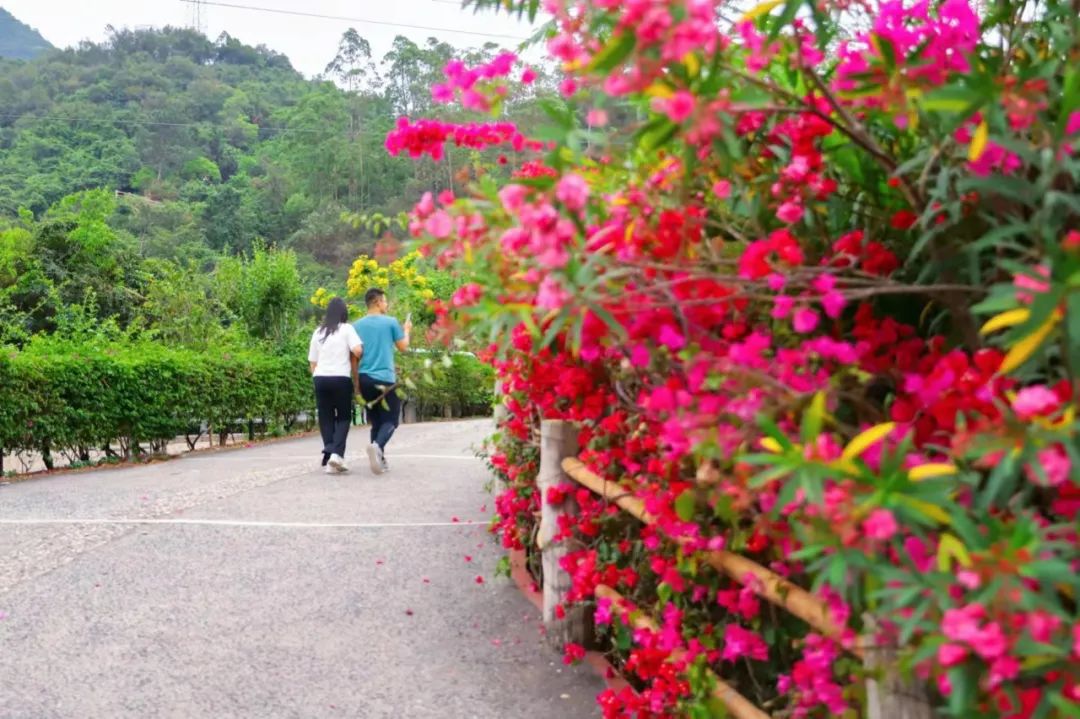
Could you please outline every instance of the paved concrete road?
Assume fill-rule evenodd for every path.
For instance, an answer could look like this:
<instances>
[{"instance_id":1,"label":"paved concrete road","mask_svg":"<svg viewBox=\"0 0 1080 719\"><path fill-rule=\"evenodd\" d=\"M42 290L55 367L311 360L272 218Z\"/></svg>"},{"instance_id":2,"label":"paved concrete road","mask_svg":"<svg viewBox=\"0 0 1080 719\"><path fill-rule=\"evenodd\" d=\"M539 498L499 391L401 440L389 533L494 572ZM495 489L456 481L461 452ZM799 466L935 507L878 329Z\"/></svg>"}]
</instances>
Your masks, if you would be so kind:
<instances>
[{"instance_id":1,"label":"paved concrete road","mask_svg":"<svg viewBox=\"0 0 1080 719\"><path fill-rule=\"evenodd\" d=\"M236 451L196 455L157 465L54 477L0 486L0 719L211 717L518 719L572 719L598 716L593 697L603 686L587 667L567 668L540 642L538 614L507 580L492 576L499 553L483 529L491 510L486 471L470 450L489 431L487 422L403 425L391 445L392 473L374 478L359 456L367 430L357 427L351 439L352 475L325 476L315 468L320 442L312 437Z\"/></svg>"}]
</instances>

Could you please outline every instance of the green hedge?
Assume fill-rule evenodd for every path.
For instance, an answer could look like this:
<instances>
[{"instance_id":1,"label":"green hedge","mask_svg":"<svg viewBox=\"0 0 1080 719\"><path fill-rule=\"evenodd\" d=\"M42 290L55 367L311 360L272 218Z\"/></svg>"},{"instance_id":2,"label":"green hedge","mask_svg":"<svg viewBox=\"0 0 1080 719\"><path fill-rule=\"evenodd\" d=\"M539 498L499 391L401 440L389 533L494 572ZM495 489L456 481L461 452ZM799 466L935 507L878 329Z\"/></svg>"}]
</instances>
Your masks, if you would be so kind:
<instances>
[{"instance_id":1,"label":"green hedge","mask_svg":"<svg viewBox=\"0 0 1080 719\"><path fill-rule=\"evenodd\" d=\"M310 377L303 359L277 357L255 351L220 351L204 354L152 344L87 347L60 346L49 343L23 350L0 350L0 446L5 452L32 451L47 455L65 450L76 454L117 443L133 450L145 444L163 443L205 425L220 429L239 420L265 420L266 425L289 427L299 413L313 411L313 395Z\"/></svg>"},{"instance_id":2,"label":"green hedge","mask_svg":"<svg viewBox=\"0 0 1080 719\"><path fill-rule=\"evenodd\" d=\"M401 381L406 385L401 392L407 400L415 403L418 419L447 416L447 409L453 416L462 417L488 415L492 414L494 382L494 369L469 353L458 352L449 354L433 351L413 351L398 357L397 362Z\"/></svg>"},{"instance_id":3,"label":"green hedge","mask_svg":"<svg viewBox=\"0 0 1080 719\"><path fill-rule=\"evenodd\" d=\"M218 350L202 353L148 342L81 345L44 340L20 350L0 348L0 448L4 453L33 452L43 454L49 463L53 454L85 455L90 450L110 447L125 455L159 448L180 435L197 435L202 427L243 431L250 420L264 430L289 429L302 412L314 420L313 390L307 366L299 350L274 355L258 350ZM457 417L491 414L494 371L470 354L410 353L399 357L404 396L416 406L418 419L446 416L447 409Z\"/></svg>"}]
</instances>

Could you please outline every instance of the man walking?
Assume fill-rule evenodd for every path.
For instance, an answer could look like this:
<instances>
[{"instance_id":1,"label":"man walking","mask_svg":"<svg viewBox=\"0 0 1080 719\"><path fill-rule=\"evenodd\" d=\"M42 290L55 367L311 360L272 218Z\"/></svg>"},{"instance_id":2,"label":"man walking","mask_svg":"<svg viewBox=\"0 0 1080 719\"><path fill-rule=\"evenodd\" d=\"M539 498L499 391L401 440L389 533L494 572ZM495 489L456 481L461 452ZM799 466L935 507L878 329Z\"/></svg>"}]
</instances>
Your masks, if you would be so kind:
<instances>
[{"instance_id":1,"label":"man walking","mask_svg":"<svg viewBox=\"0 0 1080 719\"><path fill-rule=\"evenodd\" d=\"M396 377L394 359L394 350L407 351L410 341L411 321L407 319L403 328L397 319L388 315L389 305L386 293L378 288L371 288L364 294L368 314L353 325L362 341L364 350L359 367L359 383L361 396L368 406L368 413L371 423L371 443L367 449L371 469L376 474L383 474L388 468L385 456L385 448L398 425L401 411L401 402L396 392Z\"/></svg>"}]
</instances>

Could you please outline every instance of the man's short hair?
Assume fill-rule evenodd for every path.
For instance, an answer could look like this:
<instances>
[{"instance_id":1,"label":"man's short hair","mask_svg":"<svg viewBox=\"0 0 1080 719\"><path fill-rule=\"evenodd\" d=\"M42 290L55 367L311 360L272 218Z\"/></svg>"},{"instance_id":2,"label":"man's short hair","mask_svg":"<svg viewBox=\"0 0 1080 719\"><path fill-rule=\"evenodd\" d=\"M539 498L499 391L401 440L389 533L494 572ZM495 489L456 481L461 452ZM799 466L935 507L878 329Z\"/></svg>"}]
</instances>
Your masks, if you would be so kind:
<instances>
[{"instance_id":1,"label":"man's short hair","mask_svg":"<svg viewBox=\"0 0 1080 719\"><path fill-rule=\"evenodd\" d=\"M377 303L387 293L379 288L370 288L365 294L365 302L368 307L370 307Z\"/></svg>"}]
</instances>

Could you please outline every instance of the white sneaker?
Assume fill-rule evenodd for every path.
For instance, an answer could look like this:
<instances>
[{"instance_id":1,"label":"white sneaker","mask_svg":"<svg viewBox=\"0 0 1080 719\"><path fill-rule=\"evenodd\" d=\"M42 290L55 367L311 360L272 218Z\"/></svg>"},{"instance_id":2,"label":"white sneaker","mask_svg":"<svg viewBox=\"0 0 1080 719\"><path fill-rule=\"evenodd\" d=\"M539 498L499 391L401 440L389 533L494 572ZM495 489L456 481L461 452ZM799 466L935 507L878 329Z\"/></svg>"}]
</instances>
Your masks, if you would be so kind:
<instances>
[{"instance_id":1,"label":"white sneaker","mask_svg":"<svg viewBox=\"0 0 1080 719\"><path fill-rule=\"evenodd\" d=\"M385 470L382 452L376 443L371 443L367 448L367 454L372 472L377 475L383 474Z\"/></svg>"},{"instance_id":2,"label":"white sneaker","mask_svg":"<svg viewBox=\"0 0 1080 719\"><path fill-rule=\"evenodd\" d=\"M339 473L337 469L326 464L323 469L325 474L334 475Z\"/></svg>"},{"instance_id":3,"label":"white sneaker","mask_svg":"<svg viewBox=\"0 0 1080 719\"><path fill-rule=\"evenodd\" d=\"M347 472L348 468L343 457L333 453L328 460L328 466L338 472Z\"/></svg>"}]
</instances>

